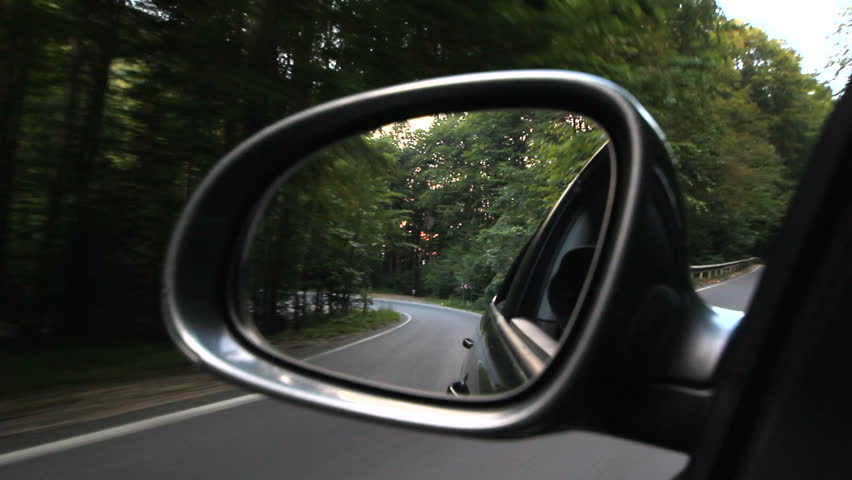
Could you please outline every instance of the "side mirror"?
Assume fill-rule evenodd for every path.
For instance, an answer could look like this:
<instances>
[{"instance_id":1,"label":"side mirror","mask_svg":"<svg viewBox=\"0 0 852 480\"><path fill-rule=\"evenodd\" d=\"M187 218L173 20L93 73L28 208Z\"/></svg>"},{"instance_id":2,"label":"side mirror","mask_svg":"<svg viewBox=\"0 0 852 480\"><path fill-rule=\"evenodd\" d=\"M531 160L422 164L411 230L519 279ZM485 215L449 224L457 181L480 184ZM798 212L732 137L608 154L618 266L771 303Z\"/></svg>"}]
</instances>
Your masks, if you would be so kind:
<instances>
[{"instance_id":1,"label":"side mirror","mask_svg":"<svg viewBox=\"0 0 852 480\"><path fill-rule=\"evenodd\" d=\"M560 71L517 71L462 75L400 85L344 98L293 115L256 134L227 155L194 192L174 231L164 269L163 312L172 338L189 357L227 380L280 398L391 422L474 435L518 436L547 430L579 428L610 432L673 448L688 449L705 416L714 389L714 372L730 332L713 327L714 314L695 294L689 281L681 200L664 137L650 116L631 95L611 82L586 74ZM367 265L383 255L385 243L374 239L366 225L381 216L370 202L346 210L333 200L349 187L304 187L313 180L324 181L340 176L359 178L366 171L360 162L373 155L362 149L386 126L413 118L532 111L571 112L571 118L591 121L609 136L605 146L598 150L530 239L481 319L456 313L464 328L446 344L453 378L430 379L430 389L360 367L355 360L331 362L332 353L381 335L403 334L414 314L434 307L405 305L370 297ZM300 351L278 332L303 332L304 324L287 319L297 316L327 325L360 308L364 316L372 309L394 310L376 331L351 331L351 341L316 351ZM305 207L316 197L339 211L322 224ZM442 194L461 174L444 172L443 180L430 183L424 194ZM299 248L334 244L334 254L297 255ZM410 349L428 339L414 334L386 351ZM344 215L365 226L357 236L339 225ZM349 255L362 255L363 263L333 263ZM416 362L406 372L416 375L429 362ZM387 355L370 361L392 363L399 358ZM482 205L461 205L474 211Z\"/></svg>"}]
</instances>

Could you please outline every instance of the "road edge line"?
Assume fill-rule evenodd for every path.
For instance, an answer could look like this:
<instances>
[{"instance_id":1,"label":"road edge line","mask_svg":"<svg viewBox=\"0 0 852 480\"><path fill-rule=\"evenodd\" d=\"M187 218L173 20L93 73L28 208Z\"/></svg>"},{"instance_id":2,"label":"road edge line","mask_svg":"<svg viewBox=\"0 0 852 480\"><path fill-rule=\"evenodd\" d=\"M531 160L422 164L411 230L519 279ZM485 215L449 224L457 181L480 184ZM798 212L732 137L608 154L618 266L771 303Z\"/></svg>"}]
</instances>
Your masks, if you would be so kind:
<instances>
[{"instance_id":1,"label":"road edge line","mask_svg":"<svg viewBox=\"0 0 852 480\"><path fill-rule=\"evenodd\" d=\"M196 417L252 403L267 398L261 394L250 394L234 398L129 423L35 446L0 454L0 467L23 461L72 449L119 437L163 426ZM326 355L331 354L384 335L403 327L412 320L412 316L404 312L398 312L408 318L404 322L380 333L300 360L306 362ZM473 312L443 306L391 299L375 299L382 301L415 305L448 310L475 315L479 315Z\"/></svg>"},{"instance_id":2,"label":"road edge line","mask_svg":"<svg viewBox=\"0 0 852 480\"><path fill-rule=\"evenodd\" d=\"M125 424L35 446L0 454L0 467L23 461L72 449L119 437L163 426L196 417L252 403L267 398L261 394L250 394L221 401ZM398 312L408 318L401 324L374 335L301 360L306 361L339 351L355 345L381 336L402 327L412 320L412 316L404 312Z\"/></svg>"},{"instance_id":3,"label":"road edge line","mask_svg":"<svg viewBox=\"0 0 852 480\"><path fill-rule=\"evenodd\" d=\"M0 455L0 467L46 455L52 454L135 433L163 426L196 417L252 403L267 398L261 394L250 394L234 398L133 422L48 443L6 453Z\"/></svg>"},{"instance_id":4,"label":"road edge line","mask_svg":"<svg viewBox=\"0 0 852 480\"><path fill-rule=\"evenodd\" d=\"M300 359L300 361L308 362L317 358L346 349L353 346L376 338L384 335L402 327L412 320L412 316L410 314L403 312L397 312L408 317L406 321L389 329L372 336L358 340L349 344L344 345L324 352Z\"/></svg>"}]
</instances>

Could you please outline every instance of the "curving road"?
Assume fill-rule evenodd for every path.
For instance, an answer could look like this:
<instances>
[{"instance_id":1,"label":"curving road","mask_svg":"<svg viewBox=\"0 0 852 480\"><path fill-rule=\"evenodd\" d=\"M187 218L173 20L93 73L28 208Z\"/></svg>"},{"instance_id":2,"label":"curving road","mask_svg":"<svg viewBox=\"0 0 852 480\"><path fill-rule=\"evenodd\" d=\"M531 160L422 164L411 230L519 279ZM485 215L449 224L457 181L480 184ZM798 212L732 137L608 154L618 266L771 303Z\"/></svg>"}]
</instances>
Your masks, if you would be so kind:
<instances>
[{"instance_id":1,"label":"curving road","mask_svg":"<svg viewBox=\"0 0 852 480\"><path fill-rule=\"evenodd\" d=\"M697 292L707 304L728 309L740 311L746 311L763 272L763 265L750 272L722 283L698 289Z\"/></svg>"},{"instance_id":2,"label":"curving road","mask_svg":"<svg viewBox=\"0 0 852 480\"><path fill-rule=\"evenodd\" d=\"M478 326L480 315L454 309L403 301L376 299L373 303L374 308L387 309L402 312L406 318L403 323L396 327L348 346L310 357L309 363L338 372L342 372L358 377L413 389L444 393L448 385L459 378L459 372L466 352L460 345L463 338L472 337Z\"/></svg>"},{"instance_id":3,"label":"curving road","mask_svg":"<svg viewBox=\"0 0 852 480\"><path fill-rule=\"evenodd\" d=\"M408 430L344 417L245 394L237 399L202 399L203 406L182 403L153 411L145 411L103 422L77 426L74 431L46 432L24 444L17 442L15 449L71 438L62 443L0 455L0 476L6 480L40 478L134 479L161 478L190 478L405 479L472 478L507 479L526 478L671 479L687 462L686 455L627 441L581 432L566 432L521 440L490 441ZM449 340L453 346L477 327L475 314L394 301L393 308L413 316L409 323L372 338L312 357L312 363L371 378L385 378L417 388L444 389L458 372L457 355L464 355L461 348L446 350L439 347ZM709 303L729 309L744 309L760 276L760 270L698 292Z\"/></svg>"}]
</instances>

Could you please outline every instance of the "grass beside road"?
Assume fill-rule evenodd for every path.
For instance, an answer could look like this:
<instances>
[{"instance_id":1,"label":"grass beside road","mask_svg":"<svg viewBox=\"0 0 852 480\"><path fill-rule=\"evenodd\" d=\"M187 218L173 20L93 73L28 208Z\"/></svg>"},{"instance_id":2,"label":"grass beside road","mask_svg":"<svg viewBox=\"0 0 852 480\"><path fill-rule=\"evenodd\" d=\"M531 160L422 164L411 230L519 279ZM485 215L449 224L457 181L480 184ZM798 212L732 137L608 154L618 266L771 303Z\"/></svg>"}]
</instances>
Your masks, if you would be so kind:
<instances>
[{"instance_id":1,"label":"grass beside road","mask_svg":"<svg viewBox=\"0 0 852 480\"><path fill-rule=\"evenodd\" d=\"M273 342L325 339L379 328L397 322L400 318L400 313L388 310L369 310L365 313L361 311L351 312L347 314L323 316L307 321L305 327L286 330L272 335Z\"/></svg>"},{"instance_id":2,"label":"grass beside road","mask_svg":"<svg viewBox=\"0 0 852 480\"><path fill-rule=\"evenodd\" d=\"M116 341L109 343L93 343L28 347L24 345L7 345L0 354L0 437L102 418L143 408L220 392L232 388L208 374L194 370L189 362L171 342ZM365 332L398 322L402 315L391 311L369 311L365 314L359 311L324 319L306 328L284 332L284 340L324 340L360 332Z\"/></svg>"},{"instance_id":3,"label":"grass beside road","mask_svg":"<svg viewBox=\"0 0 852 480\"><path fill-rule=\"evenodd\" d=\"M54 389L100 385L107 383L150 378L189 370L191 363L170 341L159 342L117 341L109 343L95 343L45 346L28 349L20 347L0 352L0 397ZM307 340L322 339L379 328L393 323L401 319L399 313L386 310L371 310L365 314L358 312L332 317L298 330L289 330L276 335L276 340Z\"/></svg>"},{"instance_id":4,"label":"grass beside road","mask_svg":"<svg viewBox=\"0 0 852 480\"><path fill-rule=\"evenodd\" d=\"M428 303L468 311L479 314L485 314L485 309L477 304L470 302L463 302L460 300L455 298L445 299L433 297L423 297L422 300Z\"/></svg>"},{"instance_id":5,"label":"grass beside road","mask_svg":"<svg viewBox=\"0 0 852 480\"><path fill-rule=\"evenodd\" d=\"M0 395L17 394L52 388L100 384L113 381L124 381L137 378L147 378L190 366L189 362L172 343L166 341L154 343L120 342L105 344L89 344L43 347L26 350L20 349L0 352Z\"/></svg>"}]
</instances>

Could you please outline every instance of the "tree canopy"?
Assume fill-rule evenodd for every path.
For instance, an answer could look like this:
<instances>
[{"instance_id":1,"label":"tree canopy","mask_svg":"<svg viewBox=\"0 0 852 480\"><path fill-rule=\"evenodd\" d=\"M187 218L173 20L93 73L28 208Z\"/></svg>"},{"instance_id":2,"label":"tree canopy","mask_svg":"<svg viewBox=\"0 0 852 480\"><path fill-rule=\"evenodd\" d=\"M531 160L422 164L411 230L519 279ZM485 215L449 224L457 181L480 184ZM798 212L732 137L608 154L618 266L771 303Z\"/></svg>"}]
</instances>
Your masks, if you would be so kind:
<instances>
[{"instance_id":1,"label":"tree canopy","mask_svg":"<svg viewBox=\"0 0 852 480\"><path fill-rule=\"evenodd\" d=\"M369 307L368 293L376 289L447 297L456 295L472 302L493 297L514 257L580 169L606 143L607 135L588 120L568 112L508 110L447 114L435 116L428 131L412 129L405 123L350 138L310 157L302 168L282 182L263 211L261 223L251 241L249 259L243 271L244 298L260 330L270 333L289 327L298 328L312 320Z\"/></svg>"},{"instance_id":2,"label":"tree canopy","mask_svg":"<svg viewBox=\"0 0 852 480\"><path fill-rule=\"evenodd\" d=\"M272 0L221 0L210 2L163 0L7 0L0 9L0 305L4 322L30 338L112 336L120 333L162 335L159 313L159 278L166 243L178 211L212 163L248 136L283 116L336 97L390 84L449 74L509 68L561 68L598 74L624 86L648 108L667 134L677 158L678 175L687 200L690 260L699 263L761 254L776 231L808 153L833 102L831 89L801 71L799 55L757 28L724 17L712 0L675 1L555 0L444 1L330 0L285 3ZM270 208L283 213L298 207L319 219L336 214L342 223L350 205L381 205L350 228L322 232L322 242L364 255L326 276L311 274L310 262L338 262L292 236L289 248L269 253L274 262L305 262L300 280L315 289L347 284L354 295L367 288L425 289L437 295L459 295L447 285L472 284L480 296L491 293L520 239L577 171L573 161L529 169L530 158L579 158L600 141L599 132L566 122L546 122L539 141L531 143L530 126L544 119L514 115L447 115L403 147L389 138L363 138L323 166L349 174L349 182L379 172L386 182L347 183L340 175L322 175L323 202L302 196L278 199ZM394 245L398 261L419 263L420 267L394 270L397 279L377 286L375 272L391 269L380 256ZM378 229L387 230L388 245L364 243ZM407 212L408 229L389 223L400 212Z\"/></svg>"}]
</instances>

